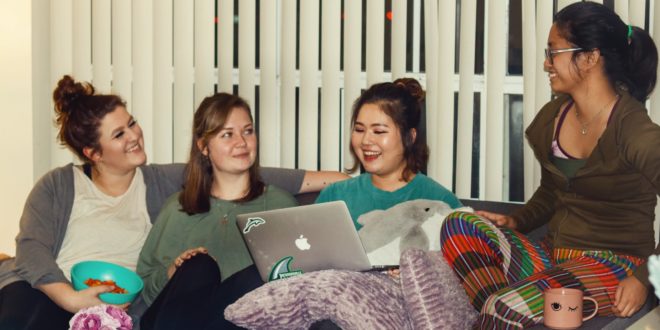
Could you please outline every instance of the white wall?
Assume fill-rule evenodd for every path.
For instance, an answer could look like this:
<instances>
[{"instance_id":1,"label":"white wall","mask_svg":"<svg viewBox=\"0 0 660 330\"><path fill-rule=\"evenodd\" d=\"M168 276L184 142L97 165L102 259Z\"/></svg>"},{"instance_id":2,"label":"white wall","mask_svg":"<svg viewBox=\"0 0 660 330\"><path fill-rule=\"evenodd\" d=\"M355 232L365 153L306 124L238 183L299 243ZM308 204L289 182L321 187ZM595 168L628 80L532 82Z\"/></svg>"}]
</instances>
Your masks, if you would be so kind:
<instances>
[{"instance_id":1,"label":"white wall","mask_svg":"<svg viewBox=\"0 0 660 330\"><path fill-rule=\"evenodd\" d=\"M0 1L0 80L0 93L2 120L0 120L0 131L2 135L0 139L0 154L2 158L0 162L0 209L2 213L0 220L0 251L9 254L15 254L14 238L18 231L18 222L24 202L34 181L32 147L33 142L32 117L31 21L31 1Z\"/></svg>"}]
</instances>

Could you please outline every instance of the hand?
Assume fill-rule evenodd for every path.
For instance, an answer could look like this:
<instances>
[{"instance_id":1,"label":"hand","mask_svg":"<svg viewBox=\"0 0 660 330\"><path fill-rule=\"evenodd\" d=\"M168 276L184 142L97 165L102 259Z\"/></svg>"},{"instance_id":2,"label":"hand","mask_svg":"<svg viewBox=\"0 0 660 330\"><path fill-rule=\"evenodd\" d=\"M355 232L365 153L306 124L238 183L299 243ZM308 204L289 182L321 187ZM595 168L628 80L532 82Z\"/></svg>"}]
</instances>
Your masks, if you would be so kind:
<instances>
[{"instance_id":1,"label":"hand","mask_svg":"<svg viewBox=\"0 0 660 330\"><path fill-rule=\"evenodd\" d=\"M83 290L77 291L68 283L60 282L39 285L37 288L43 292L54 302L63 309L71 313L75 313L84 308L105 304L97 297L102 293L113 291L113 286L102 285L88 288ZM123 309L127 309L129 305L128 303L116 306Z\"/></svg>"},{"instance_id":2,"label":"hand","mask_svg":"<svg viewBox=\"0 0 660 330\"><path fill-rule=\"evenodd\" d=\"M636 278L633 276L629 276L620 282L615 293L615 300L611 311L618 317L629 317L636 313L643 305L646 300L648 292L646 286Z\"/></svg>"},{"instance_id":3,"label":"hand","mask_svg":"<svg viewBox=\"0 0 660 330\"><path fill-rule=\"evenodd\" d=\"M100 300L99 295L103 293L111 292L116 287L107 285L101 285L97 286L93 286L83 290L77 291L77 298L73 298L75 302L77 299L76 308L76 312L81 309L107 303ZM131 303L127 303L119 305L114 305L122 309L126 311Z\"/></svg>"},{"instance_id":4,"label":"hand","mask_svg":"<svg viewBox=\"0 0 660 330\"><path fill-rule=\"evenodd\" d=\"M199 247L197 248L189 249L180 254L168 268L167 273L168 279L171 279L177 269L187 260L199 253L207 254L208 250L204 247Z\"/></svg>"},{"instance_id":5,"label":"hand","mask_svg":"<svg viewBox=\"0 0 660 330\"><path fill-rule=\"evenodd\" d=\"M387 270L387 275L388 273L389 277L395 280L399 280L400 276L400 269L398 268L392 268Z\"/></svg>"},{"instance_id":6,"label":"hand","mask_svg":"<svg viewBox=\"0 0 660 330\"><path fill-rule=\"evenodd\" d=\"M510 216L491 212L485 211L475 211L476 214L492 222L497 226L515 230L517 226L516 222L514 218Z\"/></svg>"}]
</instances>

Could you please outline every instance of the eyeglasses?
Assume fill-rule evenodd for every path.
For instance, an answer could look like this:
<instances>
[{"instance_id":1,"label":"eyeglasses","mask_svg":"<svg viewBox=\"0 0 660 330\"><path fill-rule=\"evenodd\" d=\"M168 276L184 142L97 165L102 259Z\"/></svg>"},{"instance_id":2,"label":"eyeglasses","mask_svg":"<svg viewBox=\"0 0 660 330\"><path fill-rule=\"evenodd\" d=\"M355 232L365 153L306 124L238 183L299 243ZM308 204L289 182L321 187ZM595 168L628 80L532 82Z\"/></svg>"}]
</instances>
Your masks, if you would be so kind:
<instances>
[{"instance_id":1,"label":"eyeglasses","mask_svg":"<svg viewBox=\"0 0 660 330\"><path fill-rule=\"evenodd\" d=\"M574 48L570 48L556 49L545 49L545 57L549 62L552 66L553 62L553 55L561 53L570 52L580 51L584 49L578 47Z\"/></svg>"}]
</instances>

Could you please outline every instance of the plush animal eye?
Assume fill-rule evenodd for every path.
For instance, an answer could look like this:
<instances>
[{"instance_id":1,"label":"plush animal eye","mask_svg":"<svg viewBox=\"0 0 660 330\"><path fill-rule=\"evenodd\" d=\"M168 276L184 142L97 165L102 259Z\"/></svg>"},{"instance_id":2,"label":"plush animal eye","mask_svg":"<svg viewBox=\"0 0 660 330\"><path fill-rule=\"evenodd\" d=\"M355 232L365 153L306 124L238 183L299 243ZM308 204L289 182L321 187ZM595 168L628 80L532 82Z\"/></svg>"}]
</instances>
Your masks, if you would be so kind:
<instances>
[{"instance_id":1,"label":"plush animal eye","mask_svg":"<svg viewBox=\"0 0 660 330\"><path fill-rule=\"evenodd\" d=\"M578 307L579 306L571 307L569 305L568 309L570 312L574 312L577 311Z\"/></svg>"},{"instance_id":2,"label":"plush animal eye","mask_svg":"<svg viewBox=\"0 0 660 330\"><path fill-rule=\"evenodd\" d=\"M424 209L426 213L427 212L431 209L429 208L426 208Z\"/></svg>"},{"instance_id":3,"label":"plush animal eye","mask_svg":"<svg viewBox=\"0 0 660 330\"><path fill-rule=\"evenodd\" d=\"M557 311L561 310L562 307L560 303L556 302L555 302L551 304L551 308L555 311Z\"/></svg>"}]
</instances>

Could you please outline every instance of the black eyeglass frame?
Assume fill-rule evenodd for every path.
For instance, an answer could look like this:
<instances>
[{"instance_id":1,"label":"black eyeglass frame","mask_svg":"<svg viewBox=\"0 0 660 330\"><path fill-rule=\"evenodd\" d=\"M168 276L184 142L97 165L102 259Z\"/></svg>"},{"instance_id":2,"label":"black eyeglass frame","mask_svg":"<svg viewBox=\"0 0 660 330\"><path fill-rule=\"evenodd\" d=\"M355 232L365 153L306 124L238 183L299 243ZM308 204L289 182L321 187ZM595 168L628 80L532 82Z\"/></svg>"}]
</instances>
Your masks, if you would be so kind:
<instances>
[{"instance_id":1,"label":"black eyeglass frame","mask_svg":"<svg viewBox=\"0 0 660 330\"><path fill-rule=\"evenodd\" d=\"M557 54L568 52L573 52L585 50L583 48L579 47L574 47L572 48L551 49L546 48L544 51L545 51L545 57L549 62L552 66L553 62L553 56Z\"/></svg>"}]
</instances>

